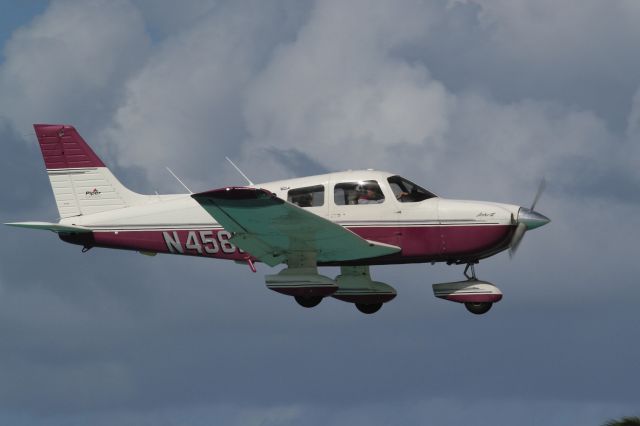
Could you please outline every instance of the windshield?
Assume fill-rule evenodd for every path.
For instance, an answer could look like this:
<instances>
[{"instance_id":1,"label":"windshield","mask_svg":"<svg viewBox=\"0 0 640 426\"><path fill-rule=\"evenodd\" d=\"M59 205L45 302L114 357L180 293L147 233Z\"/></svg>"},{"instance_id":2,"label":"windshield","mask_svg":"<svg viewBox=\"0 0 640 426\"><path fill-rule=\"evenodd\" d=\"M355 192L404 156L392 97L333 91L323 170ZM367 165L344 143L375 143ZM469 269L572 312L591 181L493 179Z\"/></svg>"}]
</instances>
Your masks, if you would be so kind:
<instances>
[{"instance_id":1,"label":"windshield","mask_svg":"<svg viewBox=\"0 0 640 426\"><path fill-rule=\"evenodd\" d=\"M436 197L436 195L406 179L399 176L393 176L387 179L395 196L400 202L417 202Z\"/></svg>"}]
</instances>

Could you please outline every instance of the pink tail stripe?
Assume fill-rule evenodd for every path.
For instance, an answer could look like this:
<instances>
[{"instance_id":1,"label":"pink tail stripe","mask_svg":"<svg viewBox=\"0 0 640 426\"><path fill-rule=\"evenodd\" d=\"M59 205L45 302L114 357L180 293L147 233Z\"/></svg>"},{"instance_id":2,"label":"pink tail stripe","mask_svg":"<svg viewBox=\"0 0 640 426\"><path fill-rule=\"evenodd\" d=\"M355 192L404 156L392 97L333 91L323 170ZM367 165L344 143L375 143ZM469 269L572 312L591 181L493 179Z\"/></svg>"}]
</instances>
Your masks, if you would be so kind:
<instances>
[{"instance_id":1,"label":"pink tail stripe","mask_svg":"<svg viewBox=\"0 0 640 426\"><path fill-rule=\"evenodd\" d=\"M57 124L34 124L34 128L37 136L44 160L47 169L60 169L73 168L96 167L106 167L100 159L83 139L73 126Z\"/></svg>"}]
</instances>

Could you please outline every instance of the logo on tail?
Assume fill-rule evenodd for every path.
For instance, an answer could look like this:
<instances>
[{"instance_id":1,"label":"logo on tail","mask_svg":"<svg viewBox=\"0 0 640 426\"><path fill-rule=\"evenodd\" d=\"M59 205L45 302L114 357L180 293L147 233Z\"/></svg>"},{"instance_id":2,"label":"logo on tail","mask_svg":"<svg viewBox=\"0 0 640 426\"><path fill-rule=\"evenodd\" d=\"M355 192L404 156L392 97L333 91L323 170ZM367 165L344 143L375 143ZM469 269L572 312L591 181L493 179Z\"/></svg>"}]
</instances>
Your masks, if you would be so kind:
<instances>
[{"instance_id":1,"label":"logo on tail","mask_svg":"<svg viewBox=\"0 0 640 426\"><path fill-rule=\"evenodd\" d=\"M85 194L88 197L96 197L100 195L102 193L96 188L94 188L94 189L90 191L86 191Z\"/></svg>"}]
</instances>

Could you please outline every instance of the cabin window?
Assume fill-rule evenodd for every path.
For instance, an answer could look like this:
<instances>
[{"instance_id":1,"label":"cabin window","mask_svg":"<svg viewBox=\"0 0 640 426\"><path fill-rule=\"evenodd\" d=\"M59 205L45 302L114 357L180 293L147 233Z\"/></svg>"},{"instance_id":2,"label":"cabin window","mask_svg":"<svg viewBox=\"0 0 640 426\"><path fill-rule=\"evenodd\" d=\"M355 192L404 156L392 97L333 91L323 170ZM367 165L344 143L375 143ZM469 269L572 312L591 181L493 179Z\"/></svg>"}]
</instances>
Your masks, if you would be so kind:
<instances>
[{"instance_id":1,"label":"cabin window","mask_svg":"<svg viewBox=\"0 0 640 426\"><path fill-rule=\"evenodd\" d=\"M336 205L378 204L383 203L385 198L377 182L373 180L366 181L341 183L334 185L334 201Z\"/></svg>"},{"instance_id":2,"label":"cabin window","mask_svg":"<svg viewBox=\"0 0 640 426\"><path fill-rule=\"evenodd\" d=\"M288 191L287 200L292 203L300 207L318 207L324 205L324 186L322 185L321 185L292 189Z\"/></svg>"},{"instance_id":3,"label":"cabin window","mask_svg":"<svg viewBox=\"0 0 640 426\"><path fill-rule=\"evenodd\" d=\"M436 195L417 185L410 181L399 176L393 176L387 179L396 198L401 202L417 202L436 197Z\"/></svg>"}]
</instances>

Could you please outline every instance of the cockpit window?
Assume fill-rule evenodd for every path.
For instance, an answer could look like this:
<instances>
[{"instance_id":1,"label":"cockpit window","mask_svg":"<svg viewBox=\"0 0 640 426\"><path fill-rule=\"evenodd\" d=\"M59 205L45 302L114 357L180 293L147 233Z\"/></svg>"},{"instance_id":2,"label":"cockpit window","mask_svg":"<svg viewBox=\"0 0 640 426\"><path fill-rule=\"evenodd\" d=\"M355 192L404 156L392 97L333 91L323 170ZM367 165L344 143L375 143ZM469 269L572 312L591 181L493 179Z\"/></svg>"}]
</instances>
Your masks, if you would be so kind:
<instances>
[{"instance_id":1,"label":"cockpit window","mask_svg":"<svg viewBox=\"0 0 640 426\"><path fill-rule=\"evenodd\" d=\"M436 197L436 195L417 185L410 181L399 176L393 176L387 179L395 196L400 202L417 202Z\"/></svg>"},{"instance_id":2,"label":"cockpit window","mask_svg":"<svg viewBox=\"0 0 640 426\"><path fill-rule=\"evenodd\" d=\"M367 180L369 181L349 182L336 184L334 188L334 201L336 205L378 204L383 203L385 198L378 183L373 180Z\"/></svg>"},{"instance_id":3,"label":"cockpit window","mask_svg":"<svg viewBox=\"0 0 640 426\"><path fill-rule=\"evenodd\" d=\"M288 190L287 200L288 201L301 207L318 207L324 205L324 186L321 185L312 186Z\"/></svg>"}]
</instances>

